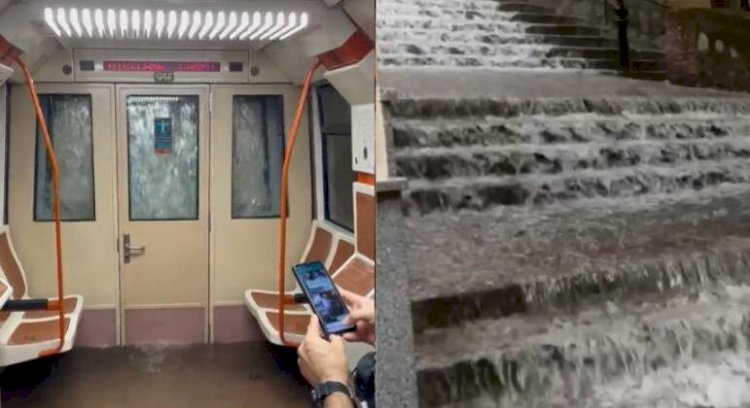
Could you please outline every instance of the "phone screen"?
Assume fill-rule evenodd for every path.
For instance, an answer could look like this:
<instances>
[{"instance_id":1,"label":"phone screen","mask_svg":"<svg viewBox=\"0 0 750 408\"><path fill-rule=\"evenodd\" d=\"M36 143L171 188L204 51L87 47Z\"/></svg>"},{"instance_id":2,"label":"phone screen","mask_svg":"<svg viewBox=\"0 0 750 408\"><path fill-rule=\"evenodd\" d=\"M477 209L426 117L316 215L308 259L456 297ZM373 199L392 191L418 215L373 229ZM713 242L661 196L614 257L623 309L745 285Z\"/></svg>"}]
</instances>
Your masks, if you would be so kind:
<instances>
[{"instance_id":1,"label":"phone screen","mask_svg":"<svg viewBox=\"0 0 750 408\"><path fill-rule=\"evenodd\" d=\"M334 283L321 262L313 262L311 263L299 264L293 267L293 272L300 285L308 299L311 306L321 322L324 331L327 335L343 333L354 329L353 325L344 323L345 318L349 312L336 288Z\"/></svg>"}]
</instances>

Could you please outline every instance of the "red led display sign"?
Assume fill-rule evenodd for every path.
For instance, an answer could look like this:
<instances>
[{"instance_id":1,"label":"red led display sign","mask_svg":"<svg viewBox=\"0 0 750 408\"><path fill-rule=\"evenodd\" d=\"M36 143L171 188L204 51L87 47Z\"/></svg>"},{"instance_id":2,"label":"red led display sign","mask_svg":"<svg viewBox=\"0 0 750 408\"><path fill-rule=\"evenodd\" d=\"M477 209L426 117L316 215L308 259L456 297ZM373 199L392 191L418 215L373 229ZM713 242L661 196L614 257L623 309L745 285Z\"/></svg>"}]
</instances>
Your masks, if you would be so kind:
<instances>
[{"instance_id":1,"label":"red led display sign","mask_svg":"<svg viewBox=\"0 0 750 408\"><path fill-rule=\"evenodd\" d=\"M103 61L103 71L130 72L220 72L221 66L220 62L175 61L174 61Z\"/></svg>"}]
</instances>

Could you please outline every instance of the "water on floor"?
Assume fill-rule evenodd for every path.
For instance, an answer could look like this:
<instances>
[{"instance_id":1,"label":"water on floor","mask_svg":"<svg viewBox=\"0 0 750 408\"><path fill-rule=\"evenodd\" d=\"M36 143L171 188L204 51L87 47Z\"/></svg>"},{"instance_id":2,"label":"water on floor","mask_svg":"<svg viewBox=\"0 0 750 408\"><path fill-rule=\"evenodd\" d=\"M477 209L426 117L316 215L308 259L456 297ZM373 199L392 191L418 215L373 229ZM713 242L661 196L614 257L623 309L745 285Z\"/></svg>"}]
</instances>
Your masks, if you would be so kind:
<instances>
[{"instance_id":1,"label":"water on floor","mask_svg":"<svg viewBox=\"0 0 750 408\"><path fill-rule=\"evenodd\" d=\"M246 343L230 345L167 346L163 345L101 349L75 349L66 355L36 361L6 368L0 376L0 386L2 390L2 407L7 408L69 408L73 407L116 408L196 408L309 407L309 395L307 386L297 370L295 350L282 350L260 343Z\"/></svg>"}]
</instances>

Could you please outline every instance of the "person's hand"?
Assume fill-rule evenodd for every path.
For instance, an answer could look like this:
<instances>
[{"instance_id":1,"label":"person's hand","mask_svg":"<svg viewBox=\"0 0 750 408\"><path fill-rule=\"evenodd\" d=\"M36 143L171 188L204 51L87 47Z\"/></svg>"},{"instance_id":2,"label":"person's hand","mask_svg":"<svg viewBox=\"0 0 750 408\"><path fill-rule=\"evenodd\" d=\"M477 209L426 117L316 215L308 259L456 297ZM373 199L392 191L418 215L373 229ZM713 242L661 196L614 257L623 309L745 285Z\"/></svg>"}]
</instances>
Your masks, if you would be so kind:
<instances>
[{"instance_id":1,"label":"person's hand","mask_svg":"<svg viewBox=\"0 0 750 408\"><path fill-rule=\"evenodd\" d=\"M339 382L344 384L348 384L349 374L342 337L331 335L329 341L321 337L320 326L318 318L314 316L310 319L310 323L304 340L298 349L298 363L302 374L310 385L315 385L330 381Z\"/></svg>"},{"instance_id":2,"label":"person's hand","mask_svg":"<svg viewBox=\"0 0 750 408\"><path fill-rule=\"evenodd\" d=\"M344 333L343 337L348 341L353 342L364 342L375 346L375 306L373 300L356 294L343 289L339 289L343 299L349 308L350 312L344 323L353 324L357 327L355 332Z\"/></svg>"}]
</instances>

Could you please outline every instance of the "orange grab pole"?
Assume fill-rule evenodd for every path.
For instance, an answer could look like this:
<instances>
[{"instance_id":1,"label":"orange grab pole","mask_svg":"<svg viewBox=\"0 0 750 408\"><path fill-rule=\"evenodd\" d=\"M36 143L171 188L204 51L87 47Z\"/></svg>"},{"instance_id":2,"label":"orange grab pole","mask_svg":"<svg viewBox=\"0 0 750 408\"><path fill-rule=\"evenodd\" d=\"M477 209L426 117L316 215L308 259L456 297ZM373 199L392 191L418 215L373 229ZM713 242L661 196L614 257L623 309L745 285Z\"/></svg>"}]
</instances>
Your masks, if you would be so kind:
<instances>
[{"instance_id":1,"label":"orange grab pole","mask_svg":"<svg viewBox=\"0 0 750 408\"><path fill-rule=\"evenodd\" d=\"M13 60L21 69L25 77L28 91L33 104L38 124L43 136L48 161L52 172L51 176L53 199L53 213L55 236L57 287L57 293L58 295L57 304L48 308L58 310L59 324L59 343L57 347L48 350L44 350L40 353L40 357L58 354L62 349L64 344L65 328L65 323L63 301L64 297L63 282L62 252L61 231L60 203L59 184L59 169L56 157L51 140L32 77L27 65L18 56L14 56Z\"/></svg>"},{"instance_id":2,"label":"orange grab pole","mask_svg":"<svg viewBox=\"0 0 750 408\"><path fill-rule=\"evenodd\" d=\"M286 267L285 263L286 249L287 213L287 200L288 176L291 160L299 129L304 112L312 80L315 72L320 67L321 62L317 61L306 74L302 91L290 129L282 168L280 196L280 208L279 239L278 244L279 248L278 267L278 307L279 313L278 324L281 342L290 348L297 345L286 341L284 329L284 310L287 297L285 294L285 277Z\"/></svg>"}]
</instances>

